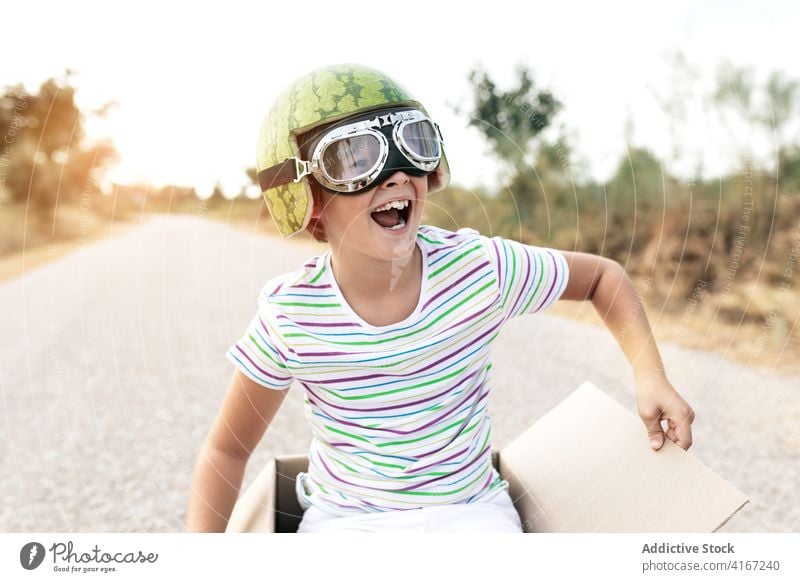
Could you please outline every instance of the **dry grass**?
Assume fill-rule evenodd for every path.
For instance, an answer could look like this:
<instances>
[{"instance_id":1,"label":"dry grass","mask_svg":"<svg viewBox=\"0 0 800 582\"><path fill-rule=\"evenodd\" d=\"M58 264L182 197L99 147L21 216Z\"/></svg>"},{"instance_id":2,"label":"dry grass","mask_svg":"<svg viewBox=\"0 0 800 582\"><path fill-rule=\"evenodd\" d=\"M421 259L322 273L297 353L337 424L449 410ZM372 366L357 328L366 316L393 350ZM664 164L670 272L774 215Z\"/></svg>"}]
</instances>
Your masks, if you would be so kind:
<instances>
[{"instance_id":1,"label":"dry grass","mask_svg":"<svg viewBox=\"0 0 800 582\"><path fill-rule=\"evenodd\" d=\"M5 281L24 274L37 266L66 255L88 243L122 232L136 225L132 222L128 222L118 217L113 218L104 214L82 211L78 207L60 206L52 217L33 213L24 205L11 205L3 208L0 214L0 282Z\"/></svg>"},{"instance_id":2,"label":"dry grass","mask_svg":"<svg viewBox=\"0 0 800 582\"><path fill-rule=\"evenodd\" d=\"M725 296L704 295L702 301L693 306L687 303L669 305L657 299L651 299L645 294L643 298L645 309L656 339L671 342L686 348L713 352L744 365L769 368L791 375L800 374L800 343L797 326L800 322L800 310L789 311L798 300L797 294L784 296L781 304L785 313L792 313L796 319L792 324L786 324L786 319L768 317L776 303L776 289L762 285L756 289L750 284L741 284ZM551 310L552 314L604 327L602 319L589 302L560 301ZM745 304L748 310L745 314L740 311Z\"/></svg>"}]
</instances>

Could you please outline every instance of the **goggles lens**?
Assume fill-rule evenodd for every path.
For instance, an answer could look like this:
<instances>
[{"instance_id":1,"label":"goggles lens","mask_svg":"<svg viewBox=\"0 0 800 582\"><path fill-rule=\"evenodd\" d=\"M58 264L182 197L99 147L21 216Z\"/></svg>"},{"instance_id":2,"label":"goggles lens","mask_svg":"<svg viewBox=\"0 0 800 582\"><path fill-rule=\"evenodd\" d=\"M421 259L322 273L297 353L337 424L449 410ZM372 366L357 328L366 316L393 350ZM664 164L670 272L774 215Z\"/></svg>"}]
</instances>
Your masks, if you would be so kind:
<instances>
[{"instance_id":1,"label":"goggles lens","mask_svg":"<svg viewBox=\"0 0 800 582\"><path fill-rule=\"evenodd\" d=\"M322 151L320 156L324 170L330 179L339 182L348 182L362 177L369 174L375 170L381 158L381 143L375 135L365 134L352 137L348 137L337 140L327 145Z\"/></svg>"},{"instance_id":2,"label":"goggles lens","mask_svg":"<svg viewBox=\"0 0 800 582\"><path fill-rule=\"evenodd\" d=\"M437 132L432 123L426 119L405 124L402 128L401 137L409 151L414 155L427 160L431 160L439 158L440 154L440 144Z\"/></svg>"}]
</instances>

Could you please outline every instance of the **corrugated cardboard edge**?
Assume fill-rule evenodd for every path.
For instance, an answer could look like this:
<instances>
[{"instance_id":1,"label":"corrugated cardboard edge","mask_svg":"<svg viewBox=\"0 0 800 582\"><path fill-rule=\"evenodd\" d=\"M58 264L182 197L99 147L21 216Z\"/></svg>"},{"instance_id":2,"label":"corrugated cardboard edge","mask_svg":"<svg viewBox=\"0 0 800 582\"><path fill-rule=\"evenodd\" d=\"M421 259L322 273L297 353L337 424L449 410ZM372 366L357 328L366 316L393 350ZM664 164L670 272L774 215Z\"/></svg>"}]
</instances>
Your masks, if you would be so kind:
<instances>
[{"instance_id":1,"label":"corrugated cardboard edge","mask_svg":"<svg viewBox=\"0 0 800 582\"><path fill-rule=\"evenodd\" d=\"M746 505L751 502L749 499L745 499L734 511L717 526L713 529L712 533L716 532L726 524L732 518Z\"/></svg>"},{"instance_id":2,"label":"corrugated cardboard edge","mask_svg":"<svg viewBox=\"0 0 800 582\"><path fill-rule=\"evenodd\" d=\"M668 440L658 453L647 448L644 427L640 418L589 382L584 382L577 390L503 449L500 459L501 476L509 482L509 491L515 503L526 531L717 531L749 501L746 496L690 454ZM701 489L719 492L713 501L722 505L711 508L707 515L699 516L688 513L664 520L692 524L691 528L664 529L662 521L653 518L659 511L652 501L645 506L641 499L644 489L628 486L628 497L632 496L634 505L625 507L628 514L641 516L625 525L623 518L617 526L609 523L609 492L613 493L615 477L626 475L638 461L643 466L657 466L659 472L674 470L674 475L692 474L700 480ZM615 457L609 457L609 451L602 438L588 439L584 436L576 436L575 429L588 422L602 434L614 435L621 452ZM577 474L570 468L588 466L598 471L600 484L607 484L599 497L594 480ZM573 446L582 445L582 452L565 451L557 464L551 459L530 456L553 457L555 447L563 443ZM558 505L574 505L577 498L585 502L577 514L559 514ZM603 501L596 515L586 508L597 496ZM612 509L622 506L626 500L625 490L622 486ZM609 464L592 467L593 455L597 458L610 459ZM633 473L637 482L647 480L648 474ZM676 484L691 491L694 483L683 481ZM672 505L679 509L684 505L674 498ZM654 497L664 496L663 487L655 492ZM713 528L714 514L722 516ZM583 479L583 489L576 489ZM660 457L649 456L661 453Z\"/></svg>"}]
</instances>

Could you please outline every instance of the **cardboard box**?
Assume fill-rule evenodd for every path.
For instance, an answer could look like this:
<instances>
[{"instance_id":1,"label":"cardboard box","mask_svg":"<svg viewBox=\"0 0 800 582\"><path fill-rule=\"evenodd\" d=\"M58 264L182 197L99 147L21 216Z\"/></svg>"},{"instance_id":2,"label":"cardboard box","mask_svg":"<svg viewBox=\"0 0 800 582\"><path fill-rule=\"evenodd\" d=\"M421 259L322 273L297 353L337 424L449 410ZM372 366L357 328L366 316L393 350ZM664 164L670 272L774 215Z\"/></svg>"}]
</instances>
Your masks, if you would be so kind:
<instances>
[{"instance_id":1,"label":"cardboard box","mask_svg":"<svg viewBox=\"0 0 800 582\"><path fill-rule=\"evenodd\" d=\"M714 532L748 502L746 496L700 462L693 455L667 440L660 451L650 450L642 420L589 382L585 382L564 401L536 422L502 451L493 450L492 459L501 476L509 482L509 490L526 532ZM229 521L226 532L296 532L303 514L295 495L295 476L309 467L306 455L279 456L268 463L253 483L239 498Z\"/></svg>"}]
</instances>

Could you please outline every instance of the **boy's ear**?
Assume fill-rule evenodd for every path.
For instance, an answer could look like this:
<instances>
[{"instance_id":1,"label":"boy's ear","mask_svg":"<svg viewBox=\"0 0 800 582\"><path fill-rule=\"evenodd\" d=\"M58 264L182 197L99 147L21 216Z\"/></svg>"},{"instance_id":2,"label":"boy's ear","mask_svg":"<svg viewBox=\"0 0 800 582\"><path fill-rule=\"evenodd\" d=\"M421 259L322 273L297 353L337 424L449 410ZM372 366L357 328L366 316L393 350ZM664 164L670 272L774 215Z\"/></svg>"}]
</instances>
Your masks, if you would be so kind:
<instances>
[{"instance_id":1,"label":"boy's ear","mask_svg":"<svg viewBox=\"0 0 800 582\"><path fill-rule=\"evenodd\" d=\"M306 228L313 238L319 242L327 242L327 236L324 225L319 219L319 215L312 214L312 215Z\"/></svg>"},{"instance_id":2,"label":"boy's ear","mask_svg":"<svg viewBox=\"0 0 800 582\"><path fill-rule=\"evenodd\" d=\"M318 186L314 182L309 181L309 187L311 191L312 206L311 213L311 219L317 219L321 216L323 204L322 194L321 193Z\"/></svg>"},{"instance_id":3,"label":"boy's ear","mask_svg":"<svg viewBox=\"0 0 800 582\"><path fill-rule=\"evenodd\" d=\"M312 205L311 220L316 220L320 218L321 214L321 204L316 200L314 200Z\"/></svg>"},{"instance_id":4,"label":"boy's ear","mask_svg":"<svg viewBox=\"0 0 800 582\"><path fill-rule=\"evenodd\" d=\"M327 237L323 223L320 219L322 214L323 204L322 195L313 184L311 184L312 198L312 206L311 213L307 227L308 232L319 242L327 242Z\"/></svg>"}]
</instances>

